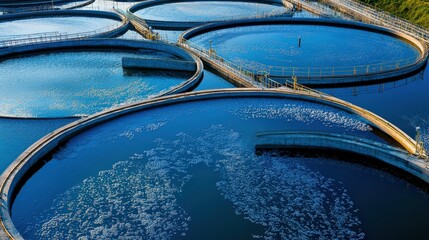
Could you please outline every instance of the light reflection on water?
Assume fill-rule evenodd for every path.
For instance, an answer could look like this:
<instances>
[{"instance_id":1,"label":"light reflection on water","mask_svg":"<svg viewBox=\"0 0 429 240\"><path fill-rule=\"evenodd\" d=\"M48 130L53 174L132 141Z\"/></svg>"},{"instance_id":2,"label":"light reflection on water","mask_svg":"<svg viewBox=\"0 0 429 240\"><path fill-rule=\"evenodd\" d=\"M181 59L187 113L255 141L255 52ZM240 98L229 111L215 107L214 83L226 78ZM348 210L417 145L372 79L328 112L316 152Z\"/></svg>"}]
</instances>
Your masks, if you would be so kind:
<instances>
[{"instance_id":1,"label":"light reflection on water","mask_svg":"<svg viewBox=\"0 0 429 240\"><path fill-rule=\"evenodd\" d=\"M283 6L279 6L261 3L232 2L222 1L211 1L197 2L191 1L193 2L175 2L149 7L135 12L136 15L144 19L167 21L181 21L185 22L225 20L241 17L246 17L273 12L286 11Z\"/></svg>"},{"instance_id":2,"label":"light reflection on water","mask_svg":"<svg viewBox=\"0 0 429 240\"><path fill-rule=\"evenodd\" d=\"M45 54L7 60L2 62L0 66L0 71L5 80L0 82L0 115L18 117L59 117L87 115L122 104L140 101L164 92L190 78L193 73L161 72L149 72L137 74L127 74L123 72L121 61L122 57L138 57L145 53L107 52L63 52L57 53ZM159 57L172 57L168 55ZM147 53L153 55L155 53Z\"/></svg>"},{"instance_id":3,"label":"light reflection on water","mask_svg":"<svg viewBox=\"0 0 429 240\"><path fill-rule=\"evenodd\" d=\"M37 33L56 32L63 34L70 34L84 32L90 32L96 30L102 29L108 27L113 26L119 23L117 20L107 19L108 18L86 17L82 17L69 16L65 17L48 17L27 19L23 19L5 22L0 22L0 39L7 38L5 39L10 39L9 35L24 35Z\"/></svg>"}]
</instances>

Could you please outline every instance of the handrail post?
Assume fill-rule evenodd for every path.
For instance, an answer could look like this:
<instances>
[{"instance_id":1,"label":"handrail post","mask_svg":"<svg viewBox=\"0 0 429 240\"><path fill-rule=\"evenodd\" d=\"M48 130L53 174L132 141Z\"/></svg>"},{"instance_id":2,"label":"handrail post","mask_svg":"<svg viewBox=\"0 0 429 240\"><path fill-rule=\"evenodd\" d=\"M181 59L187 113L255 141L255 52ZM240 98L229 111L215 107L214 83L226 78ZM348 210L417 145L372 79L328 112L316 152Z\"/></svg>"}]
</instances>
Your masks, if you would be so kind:
<instances>
[{"instance_id":1,"label":"handrail post","mask_svg":"<svg viewBox=\"0 0 429 240\"><path fill-rule=\"evenodd\" d=\"M293 81L293 89L296 90L297 90L297 77L295 76L292 77Z\"/></svg>"},{"instance_id":2,"label":"handrail post","mask_svg":"<svg viewBox=\"0 0 429 240\"><path fill-rule=\"evenodd\" d=\"M424 144L421 138L420 127L416 127L416 137L415 141L416 143L415 149L416 147L415 155L416 155L421 158L423 158L427 160L427 153L425 149Z\"/></svg>"}]
</instances>

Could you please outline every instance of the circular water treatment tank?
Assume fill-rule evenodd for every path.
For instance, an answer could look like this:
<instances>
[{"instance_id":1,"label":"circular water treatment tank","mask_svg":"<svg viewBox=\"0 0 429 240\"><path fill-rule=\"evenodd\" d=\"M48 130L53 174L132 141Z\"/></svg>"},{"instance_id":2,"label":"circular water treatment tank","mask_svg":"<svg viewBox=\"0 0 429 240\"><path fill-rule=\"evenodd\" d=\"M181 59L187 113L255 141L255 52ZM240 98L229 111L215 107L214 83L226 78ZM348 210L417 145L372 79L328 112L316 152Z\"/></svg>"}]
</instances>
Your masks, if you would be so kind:
<instances>
[{"instance_id":1,"label":"circular water treatment tank","mask_svg":"<svg viewBox=\"0 0 429 240\"><path fill-rule=\"evenodd\" d=\"M41 7L55 7L68 4L79 5L85 4L86 3L93 2L93 0L23 0L17 1L4 0L0 1L0 10L12 11L22 9L28 9L26 8L38 10L40 6Z\"/></svg>"},{"instance_id":2,"label":"circular water treatment tank","mask_svg":"<svg viewBox=\"0 0 429 240\"><path fill-rule=\"evenodd\" d=\"M250 0L244 1L186 1L156 0L150 0L134 5L130 9L135 15L143 19L151 26L158 29L185 29L209 22L221 21L242 18L251 18L259 16L276 15L291 15L283 5L277 1L254 1Z\"/></svg>"},{"instance_id":3,"label":"circular water treatment tank","mask_svg":"<svg viewBox=\"0 0 429 240\"><path fill-rule=\"evenodd\" d=\"M120 35L127 30L127 22L123 20L121 16L115 13L111 12L79 10L62 10L60 11L48 11L25 13L9 14L0 16L0 47L7 47L17 45L27 44L37 42L44 42L62 39L66 39L90 37L108 37Z\"/></svg>"},{"instance_id":4,"label":"circular water treatment tank","mask_svg":"<svg viewBox=\"0 0 429 240\"><path fill-rule=\"evenodd\" d=\"M257 74L267 74L276 79L298 77L298 82L302 84L315 85L364 82L379 80L405 75L418 70L424 66L427 60L427 51L426 46L417 40L401 33L364 24L335 20L305 19L266 19L264 20L252 20L234 21L227 23L215 23L210 25L198 27L187 32L182 36L191 45L195 45L209 50L210 45L217 55L241 67Z\"/></svg>"},{"instance_id":5,"label":"circular water treatment tank","mask_svg":"<svg viewBox=\"0 0 429 240\"><path fill-rule=\"evenodd\" d=\"M121 104L141 101L148 98L164 94L173 93L187 90L198 83L202 73L202 65L199 59L195 59L186 52L176 47L160 43L156 43L111 39L87 40L62 42L33 46L30 51L24 47L12 49L9 53L4 52L0 57L0 70L2 77L0 84L0 116L7 117L42 118L53 118L79 116L85 116ZM195 70L185 71L179 71L159 68L155 65L167 62L181 60L195 64ZM153 67L149 70L137 71L123 67L123 58L136 59L142 59L146 62L155 62Z\"/></svg>"},{"instance_id":6,"label":"circular water treatment tank","mask_svg":"<svg viewBox=\"0 0 429 240\"><path fill-rule=\"evenodd\" d=\"M396 217L424 219L429 213L426 194L402 180L382 171L320 157L256 155L254 138L258 132L271 131L300 130L340 133L372 140L380 143L385 141L373 133L375 128L365 120L347 111L306 98L270 91L232 90L207 93L194 93L154 100L137 106L119 109L110 113L84 119L63 128L35 145L27 162L11 167L18 178L8 180L16 183L27 172L23 181L17 185L12 185L10 191L18 191L14 186L22 186L18 193L1 195L10 200L16 195L16 199L5 203L11 210L13 222L3 219L7 229L28 239L53 238L160 238L167 239L185 237L203 240L208 237L241 239L254 237L281 239L312 238L341 239L359 239L383 236L402 235L417 226L424 226L425 221L413 221L398 228L382 228L397 223ZM405 190L407 194L406 203L402 202ZM389 195L389 204L385 202L385 195ZM50 150L49 156L42 155ZM367 196L374 196L369 202ZM39 149L36 145L46 145Z\"/></svg>"}]
</instances>

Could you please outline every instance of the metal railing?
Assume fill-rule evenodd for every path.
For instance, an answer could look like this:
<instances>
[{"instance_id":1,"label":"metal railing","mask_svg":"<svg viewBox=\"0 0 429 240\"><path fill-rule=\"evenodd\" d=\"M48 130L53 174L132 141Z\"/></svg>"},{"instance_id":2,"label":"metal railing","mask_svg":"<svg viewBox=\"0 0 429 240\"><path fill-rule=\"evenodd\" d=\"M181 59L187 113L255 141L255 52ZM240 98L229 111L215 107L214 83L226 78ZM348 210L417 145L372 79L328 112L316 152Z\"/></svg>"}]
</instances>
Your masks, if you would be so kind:
<instances>
[{"instance_id":1,"label":"metal railing","mask_svg":"<svg viewBox=\"0 0 429 240\"><path fill-rule=\"evenodd\" d=\"M404 19L400 18L382 10L374 8L373 6L352 0L320 0L320 1L329 5L336 8L346 8L355 13L353 16L356 20L372 24L378 24L376 25L386 26L390 28L402 31L415 37L421 38L427 43L429 43L429 29L412 23Z\"/></svg>"},{"instance_id":2,"label":"metal railing","mask_svg":"<svg viewBox=\"0 0 429 240\"><path fill-rule=\"evenodd\" d=\"M61 5L55 4L47 4L35 6L22 7L14 8L10 8L0 7L0 15L31 12L46 11L58 10L73 9L85 6L91 4L95 2L95 0L84 0L86 1L70 2L62 3Z\"/></svg>"},{"instance_id":3,"label":"metal railing","mask_svg":"<svg viewBox=\"0 0 429 240\"><path fill-rule=\"evenodd\" d=\"M112 25L91 31L76 33L71 33L71 34L55 32L40 33L21 35L10 35L14 38L4 39L8 37L7 36L0 38L0 48L17 46L35 44L40 43L44 43L60 41L65 40L75 40L88 38L96 35L112 31L122 26L123 22Z\"/></svg>"},{"instance_id":4,"label":"metal railing","mask_svg":"<svg viewBox=\"0 0 429 240\"><path fill-rule=\"evenodd\" d=\"M305 86L298 83L297 79L295 76L289 79L286 79L281 83L270 78L270 74L268 72L259 70L245 68L240 65L234 63L223 58L216 54L213 49L206 49L190 41L183 41L178 44L186 48L190 48L206 58L217 62L220 66L229 71L235 73L254 84L260 87L271 88L276 88L283 87L319 96L330 96L324 93Z\"/></svg>"},{"instance_id":5,"label":"metal railing","mask_svg":"<svg viewBox=\"0 0 429 240\"><path fill-rule=\"evenodd\" d=\"M140 18L132 13L128 11L120 10L122 9L113 8L114 11L120 14L125 18L132 24L139 34L140 34L145 38L151 40L156 40L154 41L160 40L161 37L160 37L159 33L154 32L152 28L148 25L144 19Z\"/></svg>"},{"instance_id":6,"label":"metal railing","mask_svg":"<svg viewBox=\"0 0 429 240\"><path fill-rule=\"evenodd\" d=\"M284 9L267 12L256 13L255 15L245 16L239 16L231 17L218 21L225 21L244 20L257 18L269 18L276 17L284 15L292 14L294 13L293 9L288 9L284 8Z\"/></svg>"},{"instance_id":7,"label":"metal railing","mask_svg":"<svg viewBox=\"0 0 429 240\"><path fill-rule=\"evenodd\" d=\"M33 37L41 37L56 36L60 34L60 32L56 31L52 32L46 32L30 34L26 34L10 35L6 35L0 36L0 41L3 40L17 39L21 39Z\"/></svg>"},{"instance_id":8,"label":"metal railing","mask_svg":"<svg viewBox=\"0 0 429 240\"><path fill-rule=\"evenodd\" d=\"M363 65L348 66L334 67L305 67L271 66L266 66L262 69L266 71L272 76L281 77L299 76L304 77L335 77L350 76L365 75L374 74L397 70L406 67L412 66L422 58L418 55L417 57L413 57L394 61L390 61Z\"/></svg>"},{"instance_id":9,"label":"metal railing","mask_svg":"<svg viewBox=\"0 0 429 240\"><path fill-rule=\"evenodd\" d=\"M180 42L179 40L179 45L180 45L186 48L190 48L192 50L196 51L200 55L204 57L213 61L216 61L220 66L224 68L228 71L232 72L241 76L245 79L251 83L256 84L255 80L257 80L257 71L252 69L247 69L239 65L225 59L216 54L214 50L212 49L206 49L190 41L184 41Z\"/></svg>"},{"instance_id":10,"label":"metal railing","mask_svg":"<svg viewBox=\"0 0 429 240\"><path fill-rule=\"evenodd\" d=\"M331 10L324 7L320 5L315 4L315 2L312 2L304 0L282 0L283 3L288 2L295 4L295 7L302 8L303 8L310 12L314 14L316 14L322 17L330 18L334 18L337 17L337 14Z\"/></svg>"},{"instance_id":11,"label":"metal railing","mask_svg":"<svg viewBox=\"0 0 429 240\"><path fill-rule=\"evenodd\" d=\"M259 68L258 71L266 71L268 76L290 78L293 76L304 77L342 77L374 74L397 70L406 67L412 66L422 58L419 56L410 58L393 61L363 65L332 67L303 67L281 66L264 66ZM222 61L237 69L242 69L243 71L250 72L253 78L257 72L254 68L246 66L246 64L239 65L228 61L222 58ZM196 49L207 52L208 50L188 40L185 43ZM219 56L215 55L213 57L221 58ZM214 50L210 51L214 53Z\"/></svg>"}]
</instances>

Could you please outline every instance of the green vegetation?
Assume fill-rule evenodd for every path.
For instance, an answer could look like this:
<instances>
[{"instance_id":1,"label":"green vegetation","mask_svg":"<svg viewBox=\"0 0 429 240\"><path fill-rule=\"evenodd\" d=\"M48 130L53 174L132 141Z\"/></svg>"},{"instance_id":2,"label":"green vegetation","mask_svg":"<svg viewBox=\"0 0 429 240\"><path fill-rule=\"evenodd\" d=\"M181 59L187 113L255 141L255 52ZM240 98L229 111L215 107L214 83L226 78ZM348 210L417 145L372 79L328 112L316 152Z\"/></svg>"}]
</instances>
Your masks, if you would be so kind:
<instances>
[{"instance_id":1,"label":"green vegetation","mask_svg":"<svg viewBox=\"0 0 429 240\"><path fill-rule=\"evenodd\" d=\"M359 0L362 2L370 4L378 8L391 13L397 16L408 20L416 24L424 27L429 29L429 0Z\"/></svg>"}]
</instances>

